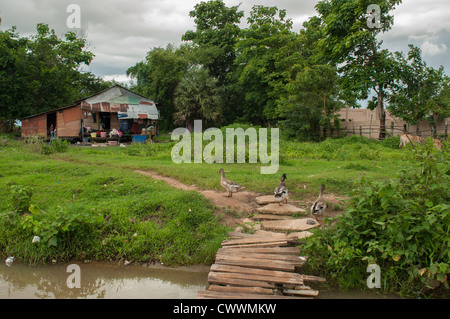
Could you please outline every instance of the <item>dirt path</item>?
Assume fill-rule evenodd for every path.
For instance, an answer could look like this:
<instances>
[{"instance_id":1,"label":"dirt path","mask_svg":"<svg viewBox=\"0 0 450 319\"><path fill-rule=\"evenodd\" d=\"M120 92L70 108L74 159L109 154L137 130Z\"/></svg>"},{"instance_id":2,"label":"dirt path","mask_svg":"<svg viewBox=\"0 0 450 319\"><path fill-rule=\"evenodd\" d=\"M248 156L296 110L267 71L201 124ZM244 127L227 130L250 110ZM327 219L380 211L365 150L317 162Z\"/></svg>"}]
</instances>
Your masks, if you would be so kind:
<instances>
[{"instance_id":1,"label":"dirt path","mask_svg":"<svg viewBox=\"0 0 450 319\"><path fill-rule=\"evenodd\" d=\"M222 210L222 214L227 225L233 226L239 224L248 214L256 212L256 208L259 207L254 198L261 195L261 194L246 191L233 194L233 197L227 197L225 192L219 192L211 190L203 190L194 185L187 185L173 178L161 175L155 172L139 170L135 170L136 173L148 176L156 180L163 181L175 188L186 191L195 191L201 194L210 201L212 205ZM237 211L242 218L232 216L232 211Z\"/></svg>"},{"instance_id":2,"label":"dirt path","mask_svg":"<svg viewBox=\"0 0 450 319\"><path fill-rule=\"evenodd\" d=\"M211 204L220 209L220 213L223 217L226 224L230 226L241 224L248 214L257 212L257 208L262 207L256 203L255 198L264 195L253 192L245 191L233 194L233 197L227 197L225 191L221 192L201 189L194 185L187 185L174 178L161 175L153 171L135 170L136 173L148 176L156 180L164 181L171 186L184 191L195 191L201 194L211 202ZM336 197L334 194L326 194L324 197L327 202L333 206L339 204L343 198ZM343 212L340 210L332 209L335 207L328 207L326 215L327 217L335 216ZM309 207L316 197L304 200L305 207ZM239 216L233 215L233 211L238 212ZM297 202L297 201L288 200L292 203Z\"/></svg>"}]
</instances>

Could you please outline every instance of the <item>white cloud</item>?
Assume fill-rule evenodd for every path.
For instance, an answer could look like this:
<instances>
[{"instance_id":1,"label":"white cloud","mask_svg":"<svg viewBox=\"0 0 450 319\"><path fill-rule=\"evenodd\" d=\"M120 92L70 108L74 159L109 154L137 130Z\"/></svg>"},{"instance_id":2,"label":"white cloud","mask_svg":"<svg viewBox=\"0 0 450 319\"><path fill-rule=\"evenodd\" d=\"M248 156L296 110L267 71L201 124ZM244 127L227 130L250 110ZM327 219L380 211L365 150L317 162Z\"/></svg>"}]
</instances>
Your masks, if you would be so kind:
<instances>
[{"instance_id":1,"label":"white cloud","mask_svg":"<svg viewBox=\"0 0 450 319\"><path fill-rule=\"evenodd\" d=\"M432 56L436 55L441 54L447 51L447 47L446 45L442 43L439 45L433 43L427 40L422 44L421 48L424 56Z\"/></svg>"},{"instance_id":2,"label":"white cloud","mask_svg":"<svg viewBox=\"0 0 450 319\"><path fill-rule=\"evenodd\" d=\"M96 55L90 68L98 76L124 74L128 68L145 58L147 52L154 47L164 47L171 43L176 45L180 44L182 35L188 30L194 30L195 26L194 19L188 16L198 2L207 0L100 0L95 1L81 0L0 0L0 16L2 20L1 30L8 29L14 24L22 35L36 34L36 24L41 22L46 23L60 35L68 31L66 20L69 14L65 10L70 3L77 3L81 9L81 29L77 33L85 33L89 44L89 50ZM381 36L386 47L393 51L400 50L407 51L409 42L419 46L432 62L450 66L444 54L450 46L450 19L446 18L450 10L450 0L404 0L393 13L395 22L392 30ZM293 19L295 32L299 30L303 21L316 14L314 7L320 0L223 0L228 7L241 4L239 9L246 13L240 25L244 28L251 9L255 5L276 6L287 11L287 18Z\"/></svg>"},{"instance_id":3,"label":"white cloud","mask_svg":"<svg viewBox=\"0 0 450 319\"><path fill-rule=\"evenodd\" d=\"M106 81L110 81L115 80L116 82L129 84L132 80L131 78L123 74L115 74L111 75L107 75L102 77L102 79Z\"/></svg>"}]
</instances>

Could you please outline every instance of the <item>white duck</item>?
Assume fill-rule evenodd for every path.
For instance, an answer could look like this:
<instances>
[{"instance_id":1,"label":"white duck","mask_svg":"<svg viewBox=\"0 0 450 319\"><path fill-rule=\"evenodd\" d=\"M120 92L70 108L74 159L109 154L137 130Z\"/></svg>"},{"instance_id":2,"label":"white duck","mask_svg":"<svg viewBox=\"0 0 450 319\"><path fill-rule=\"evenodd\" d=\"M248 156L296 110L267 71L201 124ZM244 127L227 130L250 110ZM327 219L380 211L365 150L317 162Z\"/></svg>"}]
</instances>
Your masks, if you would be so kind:
<instances>
[{"instance_id":1,"label":"white duck","mask_svg":"<svg viewBox=\"0 0 450 319\"><path fill-rule=\"evenodd\" d=\"M225 173L222 167L219 171L220 174L221 172L221 180L220 182L222 187L224 187L228 192L228 196L226 197L232 197L232 193L234 193L242 191L245 188L240 186L234 182L226 179L225 177Z\"/></svg>"},{"instance_id":2,"label":"white duck","mask_svg":"<svg viewBox=\"0 0 450 319\"><path fill-rule=\"evenodd\" d=\"M326 204L324 200L323 199L323 193L325 189L325 185L323 184L322 184L320 189L320 193L318 198L317 199L313 204L311 207L311 212L314 217L318 220L317 218L323 216L323 215L325 212L326 208Z\"/></svg>"},{"instance_id":3,"label":"white duck","mask_svg":"<svg viewBox=\"0 0 450 319\"><path fill-rule=\"evenodd\" d=\"M275 188L274 195L274 199L279 202L280 207L282 205L281 203L284 199L287 206L288 193L287 186L286 188L285 181L287 178L286 179L286 174L283 174L281 180L280 184Z\"/></svg>"}]
</instances>

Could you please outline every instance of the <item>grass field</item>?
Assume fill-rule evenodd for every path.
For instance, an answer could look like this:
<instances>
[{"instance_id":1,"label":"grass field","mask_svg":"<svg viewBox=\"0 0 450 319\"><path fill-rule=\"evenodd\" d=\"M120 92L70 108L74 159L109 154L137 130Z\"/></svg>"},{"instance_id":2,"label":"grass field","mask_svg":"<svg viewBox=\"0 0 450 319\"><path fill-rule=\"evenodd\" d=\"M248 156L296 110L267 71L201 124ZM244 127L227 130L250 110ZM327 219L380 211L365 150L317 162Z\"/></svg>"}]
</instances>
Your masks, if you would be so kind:
<instances>
[{"instance_id":1,"label":"grass field","mask_svg":"<svg viewBox=\"0 0 450 319\"><path fill-rule=\"evenodd\" d=\"M171 152L174 142L149 145L135 145L126 147L102 148L71 147L68 152L53 155L52 158L81 163L97 164L101 163L115 167L134 169L149 169L167 176L173 177L188 185L193 184L205 189L221 190L218 171L222 167L229 173L225 176L252 191L271 194L279 181L283 173L287 173L290 193L293 198L299 200L316 194L322 183L326 184L328 191L339 195L343 195L352 189L354 181L365 175L368 179L383 179L395 176L410 154L409 150L398 150L398 143L394 140L390 145L396 145L397 149L377 141L356 137L350 137L339 140L327 140L321 143L302 143L286 141L280 141L280 166L277 174L271 175L260 174L260 168L263 164L225 164L190 163L174 164L171 158Z\"/></svg>"},{"instance_id":2,"label":"grass field","mask_svg":"<svg viewBox=\"0 0 450 319\"><path fill-rule=\"evenodd\" d=\"M36 154L21 142L9 141L8 145L0 148L1 174L0 201L0 251L5 255L14 256L18 262L33 263L47 263L54 259L60 262L72 259L89 260L150 262L161 262L165 264L189 264L210 262L229 230L214 215L214 208L198 193L177 190L161 182L142 176L128 169L106 164L94 165L62 161L46 155ZM32 238L37 235L42 239L40 243L32 243ZM76 153L74 148L68 154Z\"/></svg>"},{"instance_id":3,"label":"grass field","mask_svg":"<svg viewBox=\"0 0 450 319\"><path fill-rule=\"evenodd\" d=\"M0 146L1 171L0 202L0 252L28 263L44 263L54 259L61 261L72 259L103 260L107 261L128 260L146 262L158 261L167 264L187 264L211 262L217 249L229 230L220 221L209 202L197 193L177 190L164 183L135 173L133 169L150 170L175 178L188 185L194 184L203 189L221 190L218 171L222 167L229 172L227 177L242 185L248 190L271 195L282 173L286 173L291 199L298 200L315 197L321 184L326 184L328 191L338 196L347 194L362 176L371 180L383 180L395 177L400 168L404 166L411 154L411 149L398 150L398 142L395 138L381 142L353 136L341 139L330 139L320 143L280 142L280 168L276 175L262 175L259 171L260 164L173 164L171 157L171 151L174 144L167 135L159 137L164 143L97 148L74 145L56 152L35 144L26 144L21 141L8 139L6 145ZM38 234L41 238L40 244L32 244L32 237Z\"/></svg>"}]
</instances>

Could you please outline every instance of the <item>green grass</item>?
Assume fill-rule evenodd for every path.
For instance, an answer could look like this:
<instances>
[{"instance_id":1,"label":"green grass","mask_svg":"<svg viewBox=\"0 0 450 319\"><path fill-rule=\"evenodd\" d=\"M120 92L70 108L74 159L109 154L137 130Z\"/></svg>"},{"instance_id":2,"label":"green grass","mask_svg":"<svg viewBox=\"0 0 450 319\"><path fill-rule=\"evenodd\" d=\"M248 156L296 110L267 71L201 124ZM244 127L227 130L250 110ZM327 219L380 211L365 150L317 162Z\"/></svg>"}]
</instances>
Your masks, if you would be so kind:
<instances>
[{"instance_id":1,"label":"green grass","mask_svg":"<svg viewBox=\"0 0 450 319\"><path fill-rule=\"evenodd\" d=\"M219 169L223 167L227 172L226 177L255 192L271 194L276 186L282 174L286 172L290 195L293 199L300 200L316 194L322 183L326 183L327 191L339 195L344 195L351 190L355 181L364 176L370 179L382 180L395 176L404 163L405 158L411 153L409 149L399 150L383 145L383 142L353 136L348 138L338 139L330 139L320 143L304 143L280 140L280 165L277 175L266 175L260 174L260 167L270 164L223 164L191 163L173 164L171 157L171 150L175 143L160 143L145 145L135 145L124 147L105 148L73 147L67 152L54 155L51 157L82 163L90 163L94 164L103 163L116 167L135 169L152 170L167 176L173 177L187 184L194 184L205 189L222 190L219 181Z\"/></svg>"},{"instance_id":2,"label":"green grass","mask_svg":"<svg viewBox=\"0 0 450 319\"><path fill-rule=\"evenodd\" d=\"M164 183L119 167L85 164L61 161L41 154L34 154L18 142L10 141L6 147L0 147L1 174L0 199L0 252L4 255L13 256L19 261L36 264L48 262L54 259L61 262L73 259L86 260L150 262L155 261L167 264L183 264L208 263L212 261L217 250L229 231L214 215L214 208L199 193L176 190ZM24 202L32 208L32 212L22 212L18 206ZM32 244L32 238L36 235L41 237L41 242Z\"/></svg>"},{"instance_id":3,"label":"green grass","mask_svg":"<svg viewBox=\"0 0 450 319\"><path fill-rule=\"evenodd\" d=\"M382 181L397 177L397 172L409 162L412 153L410 148L398 150L395 138L380 142L354 136L340 139L330 139L320 143L304 143L280 140L280 168L276 175L260 175L260 164L173 164L170 153L174 144L167 135L158 138L165 143L98 148L74 146L44 155L40 147L9 139L0 145L0 186L0 252L28 263L43 263L53 259L60 261L74 259L105 260L156 261L168 264L187 264L211 262L217 249L229 230L221 224L209 202L197 193L177 190L164 183L136 173L135 169L150 170L175 178L188 185L194 184L201 188L222 191L218 171L222 166L227 172L226 177L242 185L248 190L270 195L278 184L281 174L287 173L287 185L292 199L300 200L316 196L321 183L327 184L326 192L331 192L338 196L348 194L360 178ZM30 243L35 234L44 238L39 245ZM34 213L26 212L22 207L31 206Z\"/></svg>"}]
</instances>

